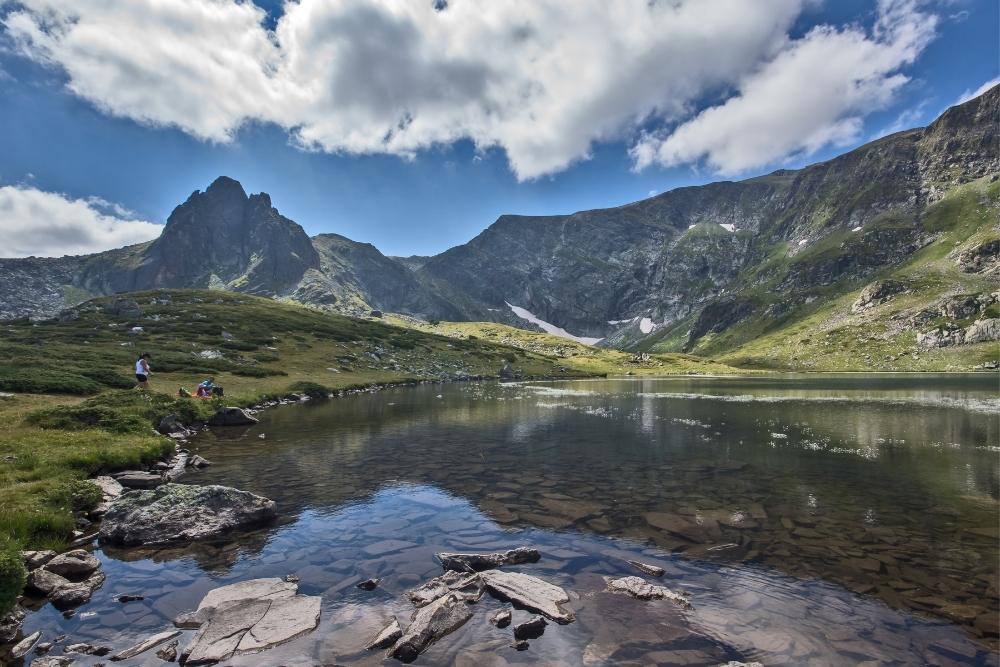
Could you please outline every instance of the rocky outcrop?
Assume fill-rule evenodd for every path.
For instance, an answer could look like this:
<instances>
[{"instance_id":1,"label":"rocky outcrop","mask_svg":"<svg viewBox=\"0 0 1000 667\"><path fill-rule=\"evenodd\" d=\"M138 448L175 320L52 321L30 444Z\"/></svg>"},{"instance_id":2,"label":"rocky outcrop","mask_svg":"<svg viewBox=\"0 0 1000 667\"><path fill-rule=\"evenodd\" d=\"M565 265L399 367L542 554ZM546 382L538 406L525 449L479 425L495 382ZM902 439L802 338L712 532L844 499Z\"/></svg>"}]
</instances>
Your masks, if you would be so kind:
<instances>
[{"instance_id":1,"label":"rocky outcrop","mask_svg":"<svg viewBox=\"0 0 1000 667\"><path fill-rule=\"evenodd\" d=\"M961 328L954 325L917 333L916 338L918 345L927 348L935 348L996 341L1000 339L1000 318L986 318L975 321L968 328Z\"/></svg>"},{"instance_id":2,"label":"rocky outcrop","mask_svg":"<svg viewBox=\"0 0 1000 667\"><path fill-rule=\"evenodd\" d=\"M992 239L963 251L958 255L957 262L962 271L969 273L994 273L1000 265L1000 239Z\"/></svg>"},{"instance_id":3,"label":"rocky outcrop","mask_svg":"<svg viewBox=\"0 0 1000 667\"><path fill-rule=\"evenodd\" d=\"M890 280L883 280L874 282L865 287L851 307L852 313L859 313L875 305L881 304L906 289L906 285L898 281Z\"/></svg>"},{"instance_id":4,"label":"rocky outcrop","mask_svg":"<svg viewBox=\"0 0 1000 667\"><path fill-rule=\"evenodd\" d=\"M111 505L104 518L100 531L100 539L105 542L127 546L138 545L152 546L211 538L238 528L254 525L272 519L276 513L275 503L269 499L244 491L223 486L191 486L176 484L166 484L155 489L124 494Z\"/></svg>"}]
</instances>

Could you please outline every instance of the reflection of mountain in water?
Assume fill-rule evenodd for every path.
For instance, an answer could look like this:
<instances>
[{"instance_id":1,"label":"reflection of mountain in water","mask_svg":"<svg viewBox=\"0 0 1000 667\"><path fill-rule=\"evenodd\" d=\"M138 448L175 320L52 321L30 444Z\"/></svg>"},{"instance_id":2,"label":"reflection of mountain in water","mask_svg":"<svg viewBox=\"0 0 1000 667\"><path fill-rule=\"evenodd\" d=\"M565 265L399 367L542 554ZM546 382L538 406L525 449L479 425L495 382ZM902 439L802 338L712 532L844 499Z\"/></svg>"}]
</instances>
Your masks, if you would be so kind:
<instances>
[{"instance_id":1,"label":"reflection of mountain in water","mask_svg":"<svg viewBox=\"0 0 1000 667\"><path fill-rule=\"evenodd\" d=\"M624 536L644 540L691 558L764 563L796 576L818 576L879 597L897 608L916 609L987 629L996 619L996 560L997 478L994 452L974 447L997 440L996 425L988 415L959 410L893 403L734 402L636 395L665 390L661 382L581 383L573 392L533 392L530 387L477 385L395 391L273 411L247 433L205 444L204 453L217 464L199 478L224 482L273 497L283 512L294 515L304 508L334 508L351 499L365 497L392 480L433 485L467 499L501 524ZM672 384L667 389L682 394L702 389Z\"/></svg>"}]
</instances>

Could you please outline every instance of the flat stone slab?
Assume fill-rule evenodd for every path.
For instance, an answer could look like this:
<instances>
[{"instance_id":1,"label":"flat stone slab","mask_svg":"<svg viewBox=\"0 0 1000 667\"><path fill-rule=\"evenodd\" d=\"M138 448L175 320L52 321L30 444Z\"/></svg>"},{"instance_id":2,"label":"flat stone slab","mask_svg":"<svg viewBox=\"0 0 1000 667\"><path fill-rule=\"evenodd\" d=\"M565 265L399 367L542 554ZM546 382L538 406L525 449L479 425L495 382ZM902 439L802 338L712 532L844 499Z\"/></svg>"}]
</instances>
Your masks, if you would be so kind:
<instances>
[{"instance_id":1,"label":"flat stone slab","mask_svg":"<svg viewBox=\"0 0 1000 667\"><path fill-rule=\"evenodd\" d=\"M260 651L296 638L314 629L318 626L321 610L320 597L296 595L297 584L276 578L267 578L236 583L210 591L202 600L196 612L182 615L174 622L180 627L201 628L185 651L186 664L197 665L223 661L235 654Z\"/></svg>"},{"instance_id":2,"label":"flat stone slab","mask_svg":"<svg viewBox=\"0 0 1000 667\"><path fill-rule=\"evenodd\" d=\"M218 485L196 486L177 484L166 484L155 489L125 494L113 503L105 515L100 531L100 539L106 542L128 546L152 546L203 539L217 536L237 528L263 523L276 515L276 504L269 499L241 490Z\"/></svg>"},{"instance_id":3,"label":"flat stone slab","mask_svg":"<svg viewBox=\"0 0 1000 667\"><path fill-rule=\"evenodd\" d=\"M505 565L511 565L531 563L537 562L540 558L540 554L538 550L526 547L520 547L506 552L488 553L452 553L444 552L436 554L444 569L468 572L479 571L498 568Z\"/></svg>"},{"instance_id":4,"label":"flat stone slab","mask_svg":"<svg viewBox=\"0 0 1000 667\"><path fill-rule=\"evenodd\" d=\"M129 471L116 475L115 480L124 487L131 489L151 489L164 484L164 479L159 473L155 473L140 471Z\"/></svg>"},{"instance_id":5,"label":"flat stone slab","mask_svg":"<svg viewBox=\"0 0 1000 667\"><path fill-rule=\"evenodd\" d=\"M690 601L684 596L665 587L652 584L637 576L628 576L608 581L607 590L614 593L625 593L641 600L666 599L674 602L684 607L690 607Z\"/></svg>"},{"instance_id":6,"label":"flat stone slab","mask_svg":"<svg viewBox=\"0 0 1000 667\"><path fill-rule=\"evenodd\" d=\"M321 598L313 596L293 596L295 597L273 599L265 615L244 634L237 647L238 652L258 651L291 640L312 630L318 625L321 611Z\"/></svg>"},{"instance_id":7,"label":"flat stone slab","mask_svg":"<svg viewBox=\"0 0 1000 667\"><path fill-rule=\"evenodd\" d=\"M500 597L511 601L529 610L539 613L560 624L570 623L575 619L573 614L561 608L561 604L569 602L569 596L562 588L527 574L499 571L488 571L480 574L488 589Z\"/></svg>"},{"instance_id":8,"label":"flat stone slab","mask_svg":"<svg viewBox=\"0 0 1000 667\"><path fill-rule=\"evenodd\" d=\"M248 599L261 599L270 600L291 597L297 594L298 584L278 578L262 578L235 583L214 589L205 595L198 607L198 611L218 607L224 603Z\"/></svg>"},{"instance_id":9,"label":"flat stone slab","mask_svg":"<svg viewBox=\"0 0 1000 667\"><path fill-rule=\"evenodd\" d=\"M179 635L181 631L173 630L171 631L165 631L152 636L118 653L111 658L112 661L120 661L129 659L147 651Z\"/></svg>"},{"instance_id":10,"label":"flat stone slab","mask_svg":"<svg viewBox=\"0 0 1000 667\"><path fill-rule=\"evenodd\" d=\"M212 426L236 426L257 424L259 420L251 415L243 409L236 407L221 407L216 412L209 420L208 424Z\"/></svg>"}]
</instances>

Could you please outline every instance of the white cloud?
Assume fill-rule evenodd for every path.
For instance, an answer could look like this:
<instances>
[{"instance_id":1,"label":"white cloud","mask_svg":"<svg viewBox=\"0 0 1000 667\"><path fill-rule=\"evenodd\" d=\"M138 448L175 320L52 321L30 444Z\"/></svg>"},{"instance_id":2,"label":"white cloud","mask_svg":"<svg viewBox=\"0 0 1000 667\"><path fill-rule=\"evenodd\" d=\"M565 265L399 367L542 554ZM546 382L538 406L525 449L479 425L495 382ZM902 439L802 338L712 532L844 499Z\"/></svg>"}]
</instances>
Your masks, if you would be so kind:
<instances>
[{"instance_id":1,"label":"white cloud","mask_svg":"<svg viewBox=\"0 0 1000 667\"><path fill-rule=\"evenodd\" d=\"M968 89L955 101L953 105L957 105L962 104L983 94L994 87L1000 84L1000 77L998 77L985 82L978 88L974 90Z\"/></svg>"},{"instance_id":2,"label":"white cloud","mask_svg":"<svg viewBox=\"0 0 1000 667\"><path fill-rule=\"evenodd\" d=\"M819 25L797 40L790 41L770 60L740 81L738 93L719 105L706 109L665 135L648 135L631 150L638 169L656 163L668 166L705 160L712 169L724 174L736 174L795 156L807 156L826 146L843 146L859 139L865 114L888 106L898 89L909 80L899 69L913 62L933 37L937 18L919 10L916 0L880 0L878 21L870 32L854 25L841 29Z\"/></svg>"},{"instance_id":3,"label":"white cloud","mask_svg":"<svg viewBox=\"0 0 1000 667\"><path fill-rule=\"evenodd\" d=\"M109 113L156 125L174 126L208 141L229 142L246 121L272 122L286 129L303 149L351 153L385 153L407 156L434 145L470 138L481 151L495 146L505 150L514 173L522 180L552 173L589 156L593 141L628 137L637 127L684 121L700 98L737 86L752 103L772 79L785 75L811 91L772 84L790 110L763 130L764 136L789 115L803 118L831 100L835 107L810 128L794 122L776 151L765 145L763 153L773 156L855 136L860 99L881 102L904 78L888 74L908 60L906 43L919 52L929 19L902 1L893 2L870 37L857 28L820 28L801 40L790 40L787 33L810 0L530 0L449 0L303 0L288 2L273 31L265 28L265 13L250 2L234 0L19 0L3 20L3 28L22 54L66 72L68 89ZM635 150L639 163L696 158L715 148L672 147L661 157L648 138ZM846 72L860 63L864 78L850 86L842 82ZM816 100L810 89L829 84L836 89ZM844 92L853 93L847 106L838 99ZM851 50L842 66L840 48ZM887 16L912 18L893 24Z\"/></svg>"},{"instance_id":4,"label":"white cloud","mask_svg":"<svg viewBox=\"0 0 1000 667\"><path fill-rule=\"evenodd\" d=\"M150 240L159 236L163 226L145 221L108 215L101 209L126 210L102 200L71 199L61 194L48 192L25 186L2 186L0 193L0 257L53 256L86 254Z\"/></svg>"}]
</instances>

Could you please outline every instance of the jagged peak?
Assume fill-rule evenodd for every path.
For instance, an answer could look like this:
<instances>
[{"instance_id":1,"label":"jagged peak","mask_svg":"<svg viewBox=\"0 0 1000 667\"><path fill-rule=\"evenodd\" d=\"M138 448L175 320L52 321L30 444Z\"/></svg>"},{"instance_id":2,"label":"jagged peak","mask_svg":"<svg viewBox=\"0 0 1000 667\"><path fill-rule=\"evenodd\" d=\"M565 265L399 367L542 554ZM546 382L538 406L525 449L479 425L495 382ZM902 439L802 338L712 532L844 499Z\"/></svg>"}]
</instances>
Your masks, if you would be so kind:
<instances>
[{"instance_id":1,"label":"jagged peak","mask_svg":"<svg viewBox=\"0 0 1000 667\"><path fill-rule=\"evenodd\" d=\"M215 195L226 194L232 194L239 193L245 199L248 197L241 183L233 178L223 175L215 179L206 190L205 194Z\"/></svg>"}]
</instances>

